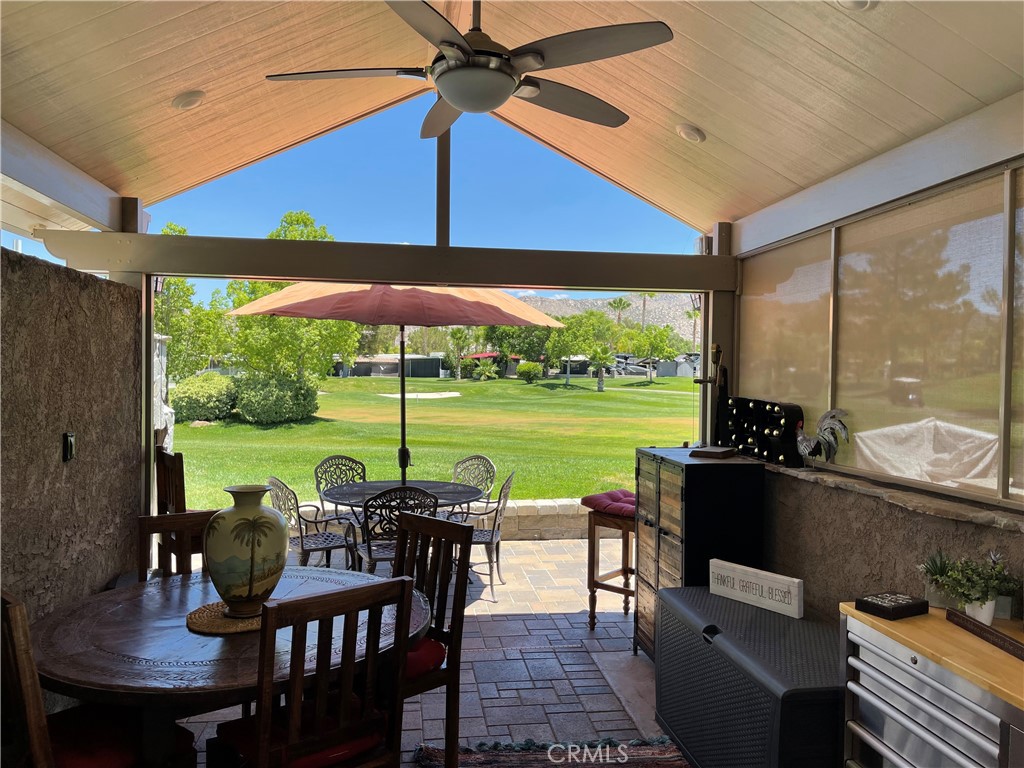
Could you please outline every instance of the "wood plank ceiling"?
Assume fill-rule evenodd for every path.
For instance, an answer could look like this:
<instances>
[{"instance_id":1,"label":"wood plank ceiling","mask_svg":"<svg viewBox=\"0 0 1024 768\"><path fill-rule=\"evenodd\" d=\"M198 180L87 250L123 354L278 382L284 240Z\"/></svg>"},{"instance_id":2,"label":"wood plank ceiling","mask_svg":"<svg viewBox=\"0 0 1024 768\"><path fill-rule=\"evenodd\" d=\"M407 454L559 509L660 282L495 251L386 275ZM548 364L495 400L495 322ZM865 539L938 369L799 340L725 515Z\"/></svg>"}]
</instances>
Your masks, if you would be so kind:
<instances>
[{"instance_id":1,"label":"wood plank ceiling","mask_svg":"<svg viewBox=\"0 0 1024 768\"><path fill-rule=\"evenodd\" d=\"M707 232L715 221L732 221L1024 88L1024 2L880 2L869 11L850 12L831 2L510 2L483 3L483 31L510 48L549 35L600 25L659 19L671 26L675 40L652 50L542 74L604 98L631 116L619 130L593 126L513 99L495 113L500 119L699 230ZM267 83L267 73L313 69L428 65L435 52L384 4L373 2L5 2L0 5L0 117L118 193L152 204L427 91L431 86L415 80L389 79ZM470 3L451 0L434 5L461 29L469 28ZM207 92L202 106L188 112L173 109L173 96L195 88ZM681 123L697 124L709 137L702 145L686 142L674 130Z\"/></svg>"}]
</instances>

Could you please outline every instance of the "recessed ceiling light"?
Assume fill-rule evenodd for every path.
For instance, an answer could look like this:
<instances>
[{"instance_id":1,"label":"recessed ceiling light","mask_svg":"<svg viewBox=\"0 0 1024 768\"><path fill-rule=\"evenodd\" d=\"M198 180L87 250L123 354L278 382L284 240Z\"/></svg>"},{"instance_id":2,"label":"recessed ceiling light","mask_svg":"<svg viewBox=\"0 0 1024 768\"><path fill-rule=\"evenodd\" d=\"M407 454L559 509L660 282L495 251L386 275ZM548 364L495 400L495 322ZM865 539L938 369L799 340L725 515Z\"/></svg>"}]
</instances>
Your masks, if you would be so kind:
<instances>
[{"instance_id":1,"label":"recessed ceiling light","mask_svg":"<svg viewBox=\"0 0 1024 768\"><path fill-rule=\"evenodd\" d=\"M865 11L874 8L877 4L877 0L835 0L837 6L845 10L852 11Z\"/></svg>"},{"instance_id":2,"label":"recessed ceiling light","mask_svg":"<svg viewBox=\"0 0 1024 768\"><path fill-rule=\"evenodd\" d=\"M683 138L694 143L703 143L706 139L706 135L704 131L698 127L690 124L681 124L676 126L676 132Z\"/></svg>"},{"instance_id":3,"label":"recessed ceiling light","mask_svg":"<svg viewBox=\"0 0 1024 768\"><path fill-rule=\"evenodd\" d=\"M193 90L181 93L174 97L172 101L172 107L181 110L189 110L201 105L206 95L204 91L200 90Z\"/></svg>"}]
</instances>

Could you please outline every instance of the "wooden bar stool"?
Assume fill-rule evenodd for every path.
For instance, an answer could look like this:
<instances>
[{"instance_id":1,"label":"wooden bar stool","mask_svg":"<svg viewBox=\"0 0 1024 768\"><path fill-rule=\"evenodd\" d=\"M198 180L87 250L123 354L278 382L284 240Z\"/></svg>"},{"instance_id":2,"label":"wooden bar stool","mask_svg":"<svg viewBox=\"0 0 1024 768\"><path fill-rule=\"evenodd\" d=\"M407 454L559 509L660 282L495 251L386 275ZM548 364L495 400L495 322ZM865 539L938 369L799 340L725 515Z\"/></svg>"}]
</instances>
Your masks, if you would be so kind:
<instances>
[{"instance_id":1,"label":"wooden bar stool","mask_svg":"<svg viewBox=\"0 0 1024 768\"><path fill-rule=\"evenodd\" d=\"M623 488L581 498L581 504L589 509L588 524L588 558L589 628L594 631L596 623L597 590L601 589L623 595L624 616L629 614L630 597L635 596L635 588L630 586L630 575L636 572L632 564L632 538L635 533L635 495L630 491ZM600 528L610 528L620 532L622 546L620 568L600 574ZM608 582L619 577L623 578L623 585L619 586Z\"/></svg>"}]
</instances>

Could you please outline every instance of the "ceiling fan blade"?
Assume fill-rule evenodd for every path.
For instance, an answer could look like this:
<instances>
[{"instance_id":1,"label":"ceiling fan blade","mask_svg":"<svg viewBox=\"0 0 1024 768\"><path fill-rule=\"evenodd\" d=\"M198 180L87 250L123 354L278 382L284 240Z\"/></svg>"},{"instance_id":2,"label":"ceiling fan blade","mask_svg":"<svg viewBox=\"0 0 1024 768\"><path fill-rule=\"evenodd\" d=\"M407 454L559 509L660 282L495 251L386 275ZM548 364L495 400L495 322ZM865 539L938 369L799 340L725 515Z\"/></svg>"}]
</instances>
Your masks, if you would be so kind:
<instances>
[{"instance_id":1,"label":"ceiling fan blade","mask_svg":"<svg viewBox=\"0 0 1024 768\"><path fill-rule=\"evenodd\" d=\"M312 80L381 77L389 77L393 76L422 79L426 79L426 70L422 68L366 68L362 69L346 69L274 74L266 76L266 80L279 81Z\"/></svg>"},{"instance_id":2,"label":"ceiling fan blade","mask_svg":"<svg viewBox=\"0 0 1024 768\"><path fill-rule=\"evenodd\" d=\"M513 95L538 106L572 117L589 122L610 127L619 127L629 119L627 114L599 98L585 92L557 82L530 77L524 77L521 86ZM536 89L536 95L528 95Z\"/></svg>"},{"instance_id":3,"label":"ceiling fan blade","mask_svg":"<svg viewBox=\"0 0 1024 768\"><path fill-rule=\"evenodd\" d=\"M435 103L428 112L421 127L420 138L425 139L438 137L444 134L461 115L461 111L439 96Z\"/></svg>"},{"instance_id":4,"label":"ceiling fan blade","mask_svg":"<svg viewBox=\"0 0 1024 768\"><path fill-rule=\"evenodd\" d=\"M473 50L463 36L446 18L427 3L422 1L414 2L407 0L386 0L389 7L411 27L434 46L443 51L442 44L447 43L455 46L468 56L473 54Z\"/></svg>"},{"instance_id":5,"label":"ceiling fan blade","mask_svg":"<svg viewBox=\"0 0 1024 768\"><path fill-rule=\"evenodd\" d=\"M661 21L651 21L608 26L575 31L543 39L519 47L510 52L515 66L523 66L520 72L559 68L626 54L666 42L674 38L671 29ZM544 62L536 67L536 58L529 55L539 53Z\"/></svg>"}]
</instances>

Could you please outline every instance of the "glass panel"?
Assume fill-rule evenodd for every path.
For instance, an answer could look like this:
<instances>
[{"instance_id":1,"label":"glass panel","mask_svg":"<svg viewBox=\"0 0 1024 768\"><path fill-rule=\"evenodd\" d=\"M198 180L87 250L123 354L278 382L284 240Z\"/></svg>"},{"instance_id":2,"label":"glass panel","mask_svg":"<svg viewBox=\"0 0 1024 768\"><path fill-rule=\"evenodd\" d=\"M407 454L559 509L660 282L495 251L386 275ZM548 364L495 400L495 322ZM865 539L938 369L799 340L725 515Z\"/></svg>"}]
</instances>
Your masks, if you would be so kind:
<instances>
[{"instance_id":1,"label":"glass panel","mask_svg":"<svg viewBox=\"0 0 1024 768\"><path fill-rule=\"evenodd\" d=\"M751 398L795 403L802 406L807 424L813 424L828 407L829 350L830 233L826 232L742 261L742 294L740 300L740 333L738 394Z\"/></svg>"},{"instance_id":2,"label":"glass panel","mask_svg":"<svg viewBox=\"0 0 1024 768\"><path fill-rule=\"evenodd\" d=\"M1010 423L1011 434L1009 475L1010 479L1009 497L1020 500L1024 497L1024 169L1016 169L1015 174L1015 262L1012 364L1012 389Z\"/></svg>"},{"instance_id":3,"label":"glass panel","mask_svg":"<svg viewBox=\"0 0 1024 768\"><path fill-rule=\"evenodd\" d=\"M839 464L986 494L997 494L999 389L1000 307L1002 299L1002 177L992 178L841 228L840 233L840 265L837 348L837 405L847 410L852 443L840 445Z\"/></svg>"}]
</instances>

